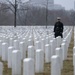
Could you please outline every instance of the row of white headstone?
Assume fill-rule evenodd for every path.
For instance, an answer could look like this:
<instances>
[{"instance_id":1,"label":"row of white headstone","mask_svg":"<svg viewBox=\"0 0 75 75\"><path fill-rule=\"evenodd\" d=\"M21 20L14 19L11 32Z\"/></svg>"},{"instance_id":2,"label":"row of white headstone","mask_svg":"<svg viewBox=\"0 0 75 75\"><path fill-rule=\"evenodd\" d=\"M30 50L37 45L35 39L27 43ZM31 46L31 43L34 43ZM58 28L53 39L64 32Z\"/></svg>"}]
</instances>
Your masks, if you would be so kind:
<instances>
[{"instance_id":1,"label":"row of white headstone","mask_svg":"<svg viewBox=\"0 0 75 75\"><path fill-rule=\"evenodd\" d=\"M3 39L3 43L1 39L0 44L1 51L0 49L0 56L1 56L3 61L8 61L8 68L12 68L12 75L21 75L22 64L21 60L23 60L23 75L35 75L35 71L37 73L42 73L44 70L44 54L45 56L45 63L47 63L51 62L51 75L61 75L61 70L63 67L63 60L66 60L67 58L67 53L68 49L72 34L72 28L69 27L67 30L67 31L64 32L65 36L65 37L61 42L61 38L60 37L54 38L53 39L53 34L47 35L48 36L44 35L46 36L44 37L45 36L41 37L41 33L36 32L38 31L34 32L33 32L32 36L29 35L29 31L27 37L24 38L24 36L20 39L18 41L16 36L16 40L13 40L13 37L10 42L7 38L6 42L4 42L5 40ZM26 59L26 50L28 52L28 56ZM0 70L2 73L2 67L1 70ZM56 68L57 66L58 68L58 69ZM12 44L10 45L7 44ZM37 37L38 35L38 39ZM60 46L61 44L61 48ZM2 64L0 65L2 66ZM67 33L69 34L66 34Z\"/></svg>"},{"instance_id":2,"label":"row of white headstone","mask_svg":"<svg viewBox=\"0 0 75 75\"><path fill-rule=\"evenodd\" d=\"M68 49L71 39L72 33L72 29L71 29L66 37L67 38L64 38L62 45L61 43L61 48L56 48L56 55L52 56L51 60L52 58L51 65L51 75L61 75L61 69L63 69L63 61L67 59L67 55L68 51L67 53ZM61 49L61 50L60 51L60 49Z\"/></svg>"},{"instance_id":3,"label":"row of white headstone","mask_svg":"<svg viewBox=\"0 0 75 75\"><path fill-rule=\"evenodd\" d=\"M74 75L75 75L75 26L74 28L74 42L73 53L73 63L74 71Z\"/></svg>"},{"instance_id":4,"label":"row of white headstone","mask_svg":"<svg viewBox=\"0 0 75 75\"><path fill-rule=\"evenodd\" d=\"M18 38L17 36L13 36L12 38L12 32L11 34L9 30L8 33L4 34L6 33L2 34L4 33L1 33L0 38L0 58L1 56L3 61L8 61L8 68L12 68L12 75L18 74L21 75L21 59L24 59L26 56L26 47L27 41L26 43L27 39L24 37L20 38L19 36L23 36L28 35L26 36L29 36L30 31L27 31L27 35L26 32L25 31L23 35L21 35L21 33L20 31L20 35L18 34ZM28 57L30 57L34 58L34 50L33 46L30 46L34 44L32 43L33 41L29 39L28 41L30 42L27 44L31 45L28 47ZM1 62L0 67L1 65L0 69L1 67L0 71L0 75L2 75L3 64ZM7 31L6 28L4 31L8 32ZM28 61L28 62L33 60L30 60L32 59L26 61ZM33 38L31 36L28 38ZM31 63L32 67L33 69L33 66ZM23 40L20 39L24 38L23 39ZM24 42L19 42L22 41ZM25 73L24 75L26 75ZM13 30L12 31L13 33Z\"/></svg>"}]
</instances>

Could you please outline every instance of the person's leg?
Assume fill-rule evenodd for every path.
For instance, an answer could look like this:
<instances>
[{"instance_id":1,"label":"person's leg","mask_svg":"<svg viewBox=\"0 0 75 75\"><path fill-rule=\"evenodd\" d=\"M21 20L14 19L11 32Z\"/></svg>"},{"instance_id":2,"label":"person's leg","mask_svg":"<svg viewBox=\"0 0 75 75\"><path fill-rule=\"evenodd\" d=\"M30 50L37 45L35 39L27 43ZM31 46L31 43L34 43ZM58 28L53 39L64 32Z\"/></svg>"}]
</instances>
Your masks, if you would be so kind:
<instances>
[{"instance_id":1,"label":"person's leg","mask_svg":"<svg viewBox=\"0 0 75 75\"><path fill-rule=\"evenodd\" d=\"M63 38L63 35L61 33L61 38Z\"/></svg>"},{"instance_id":2,"label":"person's leg","mask_svg":"<svg viewBox=\"0 0 75 75\"><path fill-rule=\"evenodd\" d=\"M61 34L60 32L59 37L60 35L62 39L63 37L62 32Z\"/></svg>"},{"instance_id":3,"label":"person's leg","mask_svg":"<svg viewBox=\"0 0 75 75\"><path fill-rule=\"evenodd\" d=\"M61 34L60 33L61 39L61 44L63 40L63 35Z\"/></svg>"},{"instance_id":4,"label":"person's leg","mask_svg":"<svg viewBox=\"0 0 75 75\"><path fill-rule=\"evenodd\" d=\"M55 37L56 39L57 35L55 32Z\"/></svg>"}]
</instances>

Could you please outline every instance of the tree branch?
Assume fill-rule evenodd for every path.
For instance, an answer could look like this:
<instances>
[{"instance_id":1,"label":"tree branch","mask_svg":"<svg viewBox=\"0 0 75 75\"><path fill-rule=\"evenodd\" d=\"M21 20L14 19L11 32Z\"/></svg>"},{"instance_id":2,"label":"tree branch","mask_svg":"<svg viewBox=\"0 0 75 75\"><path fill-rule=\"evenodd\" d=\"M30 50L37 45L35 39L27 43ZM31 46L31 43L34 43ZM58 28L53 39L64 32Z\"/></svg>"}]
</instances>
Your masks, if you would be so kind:
<instances>
[{"instance_id":1,"label":"tree branch","mask_svg":"<svg viewBox=\"0 0 75 75\"><path fill-rule=\"evenodd\" d=\"M13 7L14 9L15 7L15 6L11 1L7 0L7 2L9 2Z\"/></svg>"}]
</instances>

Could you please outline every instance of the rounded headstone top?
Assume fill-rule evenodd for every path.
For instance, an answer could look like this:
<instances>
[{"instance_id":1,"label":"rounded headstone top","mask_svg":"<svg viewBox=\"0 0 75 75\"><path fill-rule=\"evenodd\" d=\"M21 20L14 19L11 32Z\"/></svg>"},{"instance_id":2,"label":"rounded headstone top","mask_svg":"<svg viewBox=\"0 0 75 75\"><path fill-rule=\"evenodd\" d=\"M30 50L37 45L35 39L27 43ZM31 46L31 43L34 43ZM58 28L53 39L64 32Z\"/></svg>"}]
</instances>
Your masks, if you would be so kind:
<instances>
[{"instance_id":1,"label":"rounded headstone top","mask_svg":"<svg viewBox=\"0 0 75 75\"><path fill-rule=\"evenodd\" d=\"M60 50L60 48L56 48L56 50Z\"/></svg>"},{"instance_id":2,"label":"rounded headstone top","mask_svg":"<svg viewBox=\"0 0 75 75\"><path fill-rule=\"evenodd\" d=\"M37 49L36 52L38 52L43 51L41 49Z\"/></svg>"},{"instance_id":3,"label":"rounded headstone top","mask_svg":"<svg viewBox=\"0 0 75 75\"><path fill-rule=\"evenodd\" d=\"M49 46L49 44L44 45L47 46Z\"/></svg>"},{"instance_id":4,"label":"rounded headstone top","mask_svg":"<svg viewBox=\"0 0 75 75\"><path fill-rule=\"evenodd\" d=\"M13 47L11 46L9 47L7 48L9 49L13 49Z\"/></svg>"},{"instance_id":5,"label":"rounded headstone top","mask_svg":"<svg viewBox=\"0 0 75 75\"><path fill-rule=\"evenodd\" d=\"M15 53L19 52L19 50L13 50L13 53Z\"/></svg>"},{"instance_id":6,"label":"rounded headstone top","mask_svg":"<svg viewBox=\"0 0 75 75\"><path fill-rule=\"evenodd\" d=\"M52 58L57 58L58 56L59 55L56 55L52 56Z\"/></svg>"},{"instance_id":7,"label":"rounded headstone top","mask_svg":"<svg viewBox=\"0 0 75 75\"><path fill-rule=\"evenodd\" d=\"M24 61L29 61L33 59L31 58L26 58L22 61L26 62Z\"/></svg>"},{"instance_id":8,"label":"rounded headstone top","mask_svg":"<svg viewBox=\"0 0 75 75\"><path fill-rule=\"evenodd\" d=\"M2 43L2 45L6 45L8 43Z\"/></svg>"},{"instance_id":9,"label":"rounded headstone top","mask_svg":"<svg viewBox=\"0 0 75 75\"><path fill-rule=\"evenodd\" d=\"M28 46L28 48L33 48L33 46Z\"/></svg>"}]
</instances>

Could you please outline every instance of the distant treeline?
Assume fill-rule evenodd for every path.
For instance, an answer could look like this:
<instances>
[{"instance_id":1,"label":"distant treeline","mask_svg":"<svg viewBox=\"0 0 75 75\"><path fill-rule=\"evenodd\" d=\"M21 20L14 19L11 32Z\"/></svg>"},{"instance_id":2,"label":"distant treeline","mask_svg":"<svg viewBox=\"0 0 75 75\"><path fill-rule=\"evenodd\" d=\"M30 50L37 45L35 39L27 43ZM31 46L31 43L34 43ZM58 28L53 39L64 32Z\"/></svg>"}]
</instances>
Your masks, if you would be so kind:
<instances>
[{"instance_id":1,"label":"distant treeline","mask_svg":"<svg viewBox=\"0 0 75 75\"><path fill-rule=\"evenodd\" d=\"M59 16L60 16L62 21L64 24L65 25L75 25L75 11L71 10L70 11L64 10L49 10L45 8L35 7L31 6L33 7L29 7L29 5L25 11L23 6L23 8L19 8L17 11L17 25L46 25L46 24L50 25L54 25L57 20L55 19ZM13 25L14 23L14 9L12 9L12 6L7 4L4 4L0 3L0 25Z\"/></svg>"}]
</instances>

